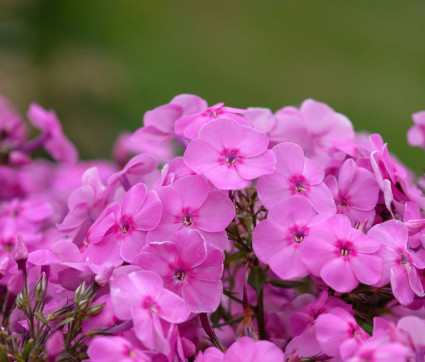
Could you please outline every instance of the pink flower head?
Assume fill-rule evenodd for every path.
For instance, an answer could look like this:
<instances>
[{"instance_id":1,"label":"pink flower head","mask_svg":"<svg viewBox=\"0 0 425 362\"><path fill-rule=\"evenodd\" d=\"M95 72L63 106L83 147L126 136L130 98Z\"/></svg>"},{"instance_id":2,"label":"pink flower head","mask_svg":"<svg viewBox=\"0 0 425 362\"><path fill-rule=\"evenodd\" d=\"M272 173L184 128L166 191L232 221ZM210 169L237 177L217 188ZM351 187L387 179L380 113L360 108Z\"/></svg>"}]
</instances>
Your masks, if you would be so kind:
<instances>
[{"instance_id":1,"label":"pink flower head","mask_svg":"<svg viewBox=\"0 0 425 362\"><path fill-rule=\"evenodd\" d=\"M349 219L344 215L337 214L320 223L313 226L310 231L310 235L301 245L302 248L301 255L302 260L314 275L319 276L324 280L326 284L339 292L348 292L356 288L359 282L369 285L376 283L380 280L382 273L382 261L380 257L373 254L379 250L380 246L379 242L365 235L360 231L352 227Z\"/></svg>"},{"instance_id":2,"label":"pink flower head","mask_svg":"<svg viewBox=\"0 0 425 362\"><path fill-rule=\"evenodd\" d=\"M1 139L0 141L1 147L9 148L13 148L20 145L26 140L27 134L27 130L24 122L22 118L19 114L9 102L7 99L0 94L0 125Z\"/></svg>"},{"instance_id":3,"label":"pink flower head","mask_svg":"<svg viewBox=\"0 0 425 362\"><path fill-rule=\"evenodd\" d=\"M287 142L274 146L273 151L276 156L276 170L273 174L260 177L258 181L258 194L260 199L268 209L276 203L293 195L297 195L304 196L318 213L335 214L335 204L328 188L323 182L324 172L322 168L312 161L304 156L302 148L296 144Z\"/></svg>"},{"instance_id":4,"label":"pink flower head","mask_svg":"<svg viewBox=\"0 0 425 362\"><path fill-rule=\"evenodd\" d=\"M251 180L274 171L275 157L273 153L267 149L269 141L267 136L250 127L244 126L232 119L222 118L208 124L203 127L199 133L199 137L189 144L184 155L184 159L188 166L197 172L203 175L213 183L217 188L227 190L237 190L246 188L251 184Z\"/></svg>"},{"instance_id":5,"label":"pink flower head","mask_svg":"<svg viewBox=\"0 0 425 362\"><path fill-rule=\"evenodd\" d=\"M129 262L140 252L145 244L146 235L149 230L153 230L158 224L161 217L162 209L162 204L157 194L153 191L147 192L145 184L137 184L130 189L124 197L121 204L115 203L110 204L102 213L88 231L87 237L88 245L85 252L87 256L87 261L92 263L99 264L111 263L119 266L123 260Z\"/></svg>"},{"instance_id":6,"label":"pink flower head","mask_svg":"<svg viewBox=\"0 0 425 362\"><path fill-rule=\"evenodd\" d=\"M233 204L226 193L216 190L211 191L209 183L201 176L197 175L184 177L168 186L162 187L156 190L163 204L163 211L161 220L158 226L147 235L147 242L171 240L172 234L183 228L196 229L200 231L207 241L211 242L221 249L225 249L227 242L227 236L224 230L235 216L235 209Z\"/></svg>"},{"instance_id":7,"label":"pink flower head","mask_svg":"<svg viewBox=\"0 0 425 362\"><path fill-rule=\"evenodd\" d=\"M277 125L270 135L271 141L276 143L283 142L294 142L300 145L303 149L305 154L325 167L329 159L336 156L334 151L333 155L326 151L333 145L334 140L345 142L352 140L354 137L354 132L353 127L349 119L345 116L336 112L326 104L310 99L306 99L302 104L299 110L294 107L285 107L276 113Z\"/></svg>"},{"instance_id":8,"label":"pink flower head","mask_svg":"<svg viewBox=\"0 0 425 362\"><path fill-rule=\"evenodd\" d=\"M75 147L66 137L63 132L61 124L54 111L47 111L37 104L34 103L29 106L28 117L32 124L43 132L41 136L45 140L43 145L44 147L54 159L64 163L75 163L79 157Z\"/></svg>"},{"instance_id":9,"label":"pink flower head","mask_svg":"<svg viewBox=\"0 0 425 362\"><path fill-rule=\"evenodd\" d=\"M322 349L325 354L332 357L339 356L344 360L352 356L353 354L363 341L369 338L368 334L357 324L353 316L348 312L345 309L337 307L330 311L330 313L323 314L318 317L315 324L316 336L319 343Z\"/></svg>"},{"instance_id":10,"label":"pink flower head","mask_svg":"<svg viewBox=\"0 0 425 362\"><path fill-rule=\"evenodd\" d=\"M198 137L199 131L205 125L221 118L229 118L233 119L241 124L250 125L250 122L241 115L245 110L229 107L223 107L223 103L219 103L206 109L201 112L184 116L177 120L175 124L175 130L176 134L184 139L192 140Z\"/></svg>"},{"instance_id":11,"label":"pink flower head","mask_svg":"<svg viewBox=\"0 0 425 362\"><path fill-rule=\"evenodd\" d=\"M413 146L417 146L421 147L425 150L425 111L419 111L421 112L413 113L412 117L414 124L409 130L407 134L407 138L410 145Z\"/></svg>"},{"instance_id":12,"label":"pink flower head","mask_svg":"<svg viewBox=\"0 0 425 362\"><path fill-rule=\"evenodd\" d=\"M399 343L388 342L384 339L371 338L361 343L361 345L355 350L353 355L346 362L362 362L366 361L371 362L381 362L385 361L398 362L403 362L408 361L409 353L409 349L405 346Z\"/></svg>"},{"instance_id":13,"label":"pink flower head","mask_svg":"<svg viewBox=\"0 0 425 362\"><path fill-rule=\"evenodd\" d=\"M328 176L325 181L334 198L337 208L337 212L348 216L354 226L358 222L362 222L366 220L373 220L375 213L374 209L378 201L379 187L373 174L364 168L357 167L353 159L347 159L340 168L338 178L332 175Z\"/></svg>"},{"instance_id":14,"label":"pink flower head","mask_svg":"<svg viewBox=\"0 0 425 362\"><path fill-rule=\"evenodd\" d=\"M167 349L167 340L161 324L161 319L170 323L181 323L187 320L190 313L185 303L180 297L168 290L163 288L163 282L160 276L151 271L140 271L127 274L120 274L116 276L111 285L111 300L116 316L123 321L133 319L135 334L146 347L151 349L162 350Z\"/></svg>"},{"instance_id":15,"label":"pink flower head","mask_svg":"<svg viewBox=\"0 0 425 362\"><path fill-rule=\"evenodd\" d=\"M253 248L256 255L262 262L269 264L272 270L281 278L285 280L293 280L307 276L309 272L307 268L301 260L301 251L300 247L305 238L308 237L312 215L315 214L310 204L304 197L296 195L275 204L269 210L268 219L262 221L258 224L253 233Z\"/></svg>"},{"instance_id":16,"label":"pink flower head","mask_svg":"<svg viewBox=\"0 0 425 362\"><path fill-rule=\"evenodd\" d=\"M132 345L130 341L118 336L112 336L108 337L104 336L97 336L91 343L87 352L91 362L146 362L151 361L151 358L136 347Z\"/></svg>"},{"instance_id":17,"label":"pink flower head","mask_svg":"<svg viewBox=\"0 0 425 362\"><path fill-rule=\"evenodd\" d=\"M134 264L138 265L144 269L154 271L160 275L164 281L164 286L182 297L191 311L197 313L206 312L211 313L215 311L220 303L223 289L221 279L223 268L224 255L223 252L207 244L197 230L182 230L174 234L171 242L166 241L162 242L154 242L149 244L144 247L141 254L135 259Z\"/></svg>"},{"instance_id":18,"label":"pink flower head","mask_svg":"<svg viewBox=\"0 0 425 362\"><path fill-rule=\"evenodd\" d=\"M397 300L403 305L408 305L413 302L415 294L421 297L425 296L425 292L418 275L418 269L425 269L425 261L420 254L412 250L408 249L408 229L401 221L395 220L391 220L384 223L376 225L369 230L368 236L377 240L383 245L379 253L384 261L384 268L382 278L377 285L384 285L390 281L393 293Z\"/></svg>"},{"instance_id":19,"label":"pink flower head","mask_svg":"<svg viewBox=\"0 0 425 362\"><path fill-rule=\"evenodd\" d=\"M281 349L271 342L269 341L255 341L248 337L243 337L232 344L224 354L214 347L209 348L204 352L199 354L195 361L196 362L260 362L265 361L282 362L285 360L285 356Z\"/></svg>"}]
</instances>

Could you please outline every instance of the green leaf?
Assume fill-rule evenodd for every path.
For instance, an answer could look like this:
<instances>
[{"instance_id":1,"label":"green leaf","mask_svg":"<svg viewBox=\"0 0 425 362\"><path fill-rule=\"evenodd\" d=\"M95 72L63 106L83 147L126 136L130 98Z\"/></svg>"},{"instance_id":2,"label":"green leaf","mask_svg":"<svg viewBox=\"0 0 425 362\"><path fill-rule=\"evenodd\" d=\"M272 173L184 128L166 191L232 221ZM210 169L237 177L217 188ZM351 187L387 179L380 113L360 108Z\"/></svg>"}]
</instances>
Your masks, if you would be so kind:
<instances>
[{"instance_id":1,"label":"green leaf","mask_svg":"<svg viewBox=\"0 0 425 362\"><path fill-rule=\"evenodd\" d=\"M255 290L258 295L261 291L264 285L267 281L267 272L259 267L258 266L254 266L251 270L250 274L248 278L248 284L252 286Z\"/></svg>"},{"instance_id":2,"label":"green leaf","mask_svg":"<svg viewBox=\"0 0 425 362\"><path fill-rule=\"evenodd\" d=\"M70 317L62 321L56 326L54 330L56 330L62 326L66 324L71 323L73 320L74 322L74 317Z\"/></svg>"}]
</instances>

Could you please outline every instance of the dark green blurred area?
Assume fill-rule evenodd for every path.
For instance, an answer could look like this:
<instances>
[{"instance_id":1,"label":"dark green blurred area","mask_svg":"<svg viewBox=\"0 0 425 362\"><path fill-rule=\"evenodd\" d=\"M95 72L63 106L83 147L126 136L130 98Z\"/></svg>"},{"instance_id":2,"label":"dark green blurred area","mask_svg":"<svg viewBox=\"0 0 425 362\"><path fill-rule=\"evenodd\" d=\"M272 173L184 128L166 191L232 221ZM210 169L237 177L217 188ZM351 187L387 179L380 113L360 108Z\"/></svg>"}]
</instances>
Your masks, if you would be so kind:
<instances>
[{"instance_id":1,"label":"dark green blurred area","mask_svg":"<svg viewBox=\"0 0 425 362\"><path fill-rule=\"evenodd\" d=\"M312 98L325 102L351 119L356 129L382 133L392 152L418 172L425 164L423 150L410 148L407 144L405 133L411 125L411 113L425 109L425 1L253 1L191 1L33 0L0 0L0 90L25 113L31 100L56 110L70 139L75 142L84 158L109 157L113 143L119 131L136 129L141 126L144 112L166 102L179 93L196 93L212 104L220 101L235 107L264 106L274 110Z\"/></svg>"}]
</instances>

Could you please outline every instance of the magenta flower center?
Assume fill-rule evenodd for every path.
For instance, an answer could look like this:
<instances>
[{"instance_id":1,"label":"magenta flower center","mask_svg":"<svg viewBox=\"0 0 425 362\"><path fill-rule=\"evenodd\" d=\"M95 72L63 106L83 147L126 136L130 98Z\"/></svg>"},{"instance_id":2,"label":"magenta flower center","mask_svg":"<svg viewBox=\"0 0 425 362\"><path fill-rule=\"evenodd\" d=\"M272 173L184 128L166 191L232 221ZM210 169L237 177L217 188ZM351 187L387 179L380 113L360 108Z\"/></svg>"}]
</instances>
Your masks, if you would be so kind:
<instances>
[{"instance_id":1,"label":"magenta flower center","mask_svg":"<svg viewBox=\"0 0 425 362\"><path fill-rule=\"evenodd\" d=\"M120 227L121 231L123 234L127 233L130 228L129 221L127 220L121 220Z\"/></svg>"},{"instance_id":2,"label":"magenta flower center","mask_svg":"<svg viewBox=\"0 0 425 362\"><path fill-rule=\"evenodd\" d=\"M238 157L236 153L232 151L230 152L225 154L225 162L230 165L234 165Z\"/></svg>"},{"instance_id":3,"label":"magenta flower center","mask_svg":"<svg viewBox=\"0 0 425 362\"><path fill-rule=\"evenodd\" d=\"M157 312L158 314L158 310L156 302L149 296L145 298L142 303L142 308L147 309L151 312L156 314Z\"/></svg>"},{"instance_id":4,"label":"magenta flower center","mask_svg":"<svg viewBox=\"0 0 425 362\"><path fill-rule=\"evenodd\" d=\"M189 226L192 225L193 221L192 214L190 213L184 213L183 216L183 223L185 226Z\"/></svg>"},{"instance_id":5,"label":"magenta flower center","mask_svg":"<svg viewBox=\"0 0 425 362\"><path fill-rule=\"evenodd\" d=\"M187 276L185 271L182 269L176 269L174 272L174 279L177 281L183 281L185 280Z\"/></svg>"},{"instance_id":6,"label":"magenta flower center","mask_svg":"<svg viewBox=\"0 0 425 362\"><path fill-rule=\"evenodd\" d=\"M297 243L301 243L303 240L305 236L305 233L303 229L296 229L292 232L293 238L293 240Z\"/></svg>"},{"instance_id":7,"label":"magenta flower center","mask_svg":"<svg viewBox=\"0 0 425 362\"><path fill-rule=\"evenodd\" d=\"M344 257L348 257L350 253L350 249L347 247L344 247L340 248L340 255Z\"/></svg>"},{"instance_id":8,"label":"magenta flower center","mask_svg":"<svg viewBox=\"0 0 425 362\"><path fill-rule=\"evenodd\" d=\"M409 259L407 255L403 253L403 254L400 255L400 260L401 264L405 267L409 267L410 265Z\"/></svg>"},{"instance_id":9,"label":"magenta flower center","mask_svg":"<svg viewBox=\"0 0 425 362\"><path fill-rule=\"evenodd\" d=\"M308 187L307 181L304 176L300 175L301 176L295 176L290 179L290 181L292 184L293 189L292 191L294 194L299 193L304 193L307 191Z\"/></svg>"}]
</instances>

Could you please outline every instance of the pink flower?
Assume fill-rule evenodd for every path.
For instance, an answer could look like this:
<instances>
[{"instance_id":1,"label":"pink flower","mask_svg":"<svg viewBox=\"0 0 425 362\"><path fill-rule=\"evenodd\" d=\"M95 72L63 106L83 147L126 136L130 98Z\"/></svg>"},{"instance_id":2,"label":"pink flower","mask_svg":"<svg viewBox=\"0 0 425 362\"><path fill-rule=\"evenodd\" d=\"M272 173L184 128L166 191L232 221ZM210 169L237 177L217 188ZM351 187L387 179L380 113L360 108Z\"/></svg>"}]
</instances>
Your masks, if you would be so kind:
<instances>
[{"instance_id":1,"label":"pink flower","mask_svg":"<svg viewBox=\"0 0 425 362\"><path fill-rule=\"evenodd\" d=\"M135 334L147 348L159 350L161 351L167 348L168 343L161 324L161 319L170 323L181 323L187 320L190 312L187 308L185 303L180 297L168 290L163 288L163 282L160 276L151 271L139 271L128 274L120 274L116 276L111 285L111 300L116 316L122 320L133 320Z\"/></svg>"},{"instance_id":2,"label":"pink flower","mask_svg":"<svg viewBox=\"0 0 425 362\"><path fill-rule=\"evenodd\" d=\"M250 122L241 115L245 110L229 107L223 107L223 103L219 103L217 104L197 113L184 116L177 120L175 124L175 130L176 134L184 139L192 140L198 137L199 132L202 127L210 122L215 121L221 118L230 118L242 124L250 126Z\"/></svg>"},{"instance_id":3,"label":"pink flower","mask_svg":"<svg viewBox=\"0 0 425 362\"><path fill-rule=\"evenodd\" d=\"M91 343L87 352L91 362L146 362L151 361L151 358L136 347L132 345L130 341L118 336L109 337L103 336L97 336Z\"/></svg>"},{"instance_id":4,"label":"pink flower","mask_svg":"<svg viewBox=\"0 0 425 362\"><path fill-rule=\"evenodd\" d=\"M164 281L164 286L182 297L191 311L197 313L205 312L210 313L214 312L220 303L223 289L221 278L223 270L223 266L224 256L223 252L207 244L197 230L182 230L174 234L171 242L156 242L146 245L143 249L141 254L135 259L133 264L138 265L144 269L154 271L160 275Z\"/></svg>"},{"instance_id":5,"label":"pink flower","mask_svg":"<svg viewBox=\"0 0 425 362\"><path fill-rule=\"evenodd\" d=\"M266 174L272 173L274 169L275 157L273 153L267 149L269 141L267 136L250 127L244 126L232 119L224 118L210 123L206 125L200 130L198 138L191 142L188 146L184 155L184 159L188 166L197 172L203 175L213 183L217 188L227 190L238 190L248 187L253 179Z\"/></svg>"},{"instance_id":6,"label":"pink flower","mask_svg":"<svg viewBox=\"0 0 425 362\"><path fill-rule=\"evenodd\" d=\"M158 224L161 217L162 209L162 204L157 194L153 191L147 192L145 184L137 184L130 189L124 197L121 204L117 203L113 203L108 206L97 219L88 231L87 237L88 245L85 251L89 262L97 264L111 263L116 265L120 265L124 261L130 262L136 255L140 253L145 243L147 232L154 229Z\"/></svg>"},{"instance_id":7,"label":"pink flower","mask_svg":"<svg viewBox=\"0 0 425 362\"><path fill-rule=\"evenodd\" d=\"M425 292L422 284L419 278L417 269L425 269L425 261L420 254L408 249L408 231L406 226L401 222L397 220L391 220L381 224L376 225L368 231L368 236L377 240L383 245L379 253L384 261L384 268L382 278L377 285L384 285L391 280L391 285L394 295L399 302L404 305L408 305L413 302L415 294L421 297L425 296Z\"/></svg>"},{"instance_id":8,"label":"pink flower","mask_svg":"<svg viewBox=\"0 0 425 362\"><path fill-rule=\"evenodd\" d=\"M360 328L351 314L344 309L338 307L331 310L330 313L323 314L318 317L315 324L316 336L319 343L322 349L325 354L332 357L339 356L344 360L352 356L353 354L363 341L369 338L368 334Z\"/></svg>"},{"instance_id":9,"label":"pink flower","mask_svg":"<svg viewBox=\"0 0 425 362\"><path fill-rule=\"evenodd\" d=\"M409 130L407 134L407 138L410 145L413 146L417 146L421 147L425 149L425 111L419 111L421 112L413 113L412 117L414 124Z\"/></svg>"},{"instance_id":10,"label":"pink flower","mask_svg":"<svg viewBox=\"0 0 425 362\"><path fill-rule=\"evenodd\" d=\"M161 219L158 226L147 234L147 242L171 240L172 234L183 228L195 229L199 230L206 240L214 244L221 249L225 249L228 239L224 230L235 216L235 209L233 204L226 193L216 190L210 190L210 184L201 176L197 175L184 177L168 186L162 187L156 190L163 204L163 210Z\"/></svg>"},{"instance_id":11,"label":"pink flower","mask_svg":"<svg viewBox=\"0 0 425 362\"><path fill-rule=\"evenodd\" d=\"M63 132L61 124L54 111L47 111L37 104L34 103L30 105L28 113L28 118L34 126L42 130L43 144L44 147L54 159L64 163L75 163L79 157L75 147L66 137Z\"/></svg>"},{"instance_id":12,"label":"pink flower","mask_svg":"<svg viewBox=\"0 0 425 362\"><path fill-rule=\"evenodd\" d=\"M265 361L282 362L285 360L285 356L281 349L279 349L276 345L269 341L255 341L248 337L243 337L232 344L224 354L214 347L208 348L204 353L199 353L195 361L196 362L261 362Z\"/></svg>"},{"instance_id":13,"label":"pink flower","mask_svg":"<svg viewBox=\"0 0 425 362\"><path fill-rule=\"evenodd\" d=\"M357 167L353 159L347 159L341 167L338 174L338 178L332 175L328 176L325 180L325 182L332 194L336 204L338 213L343 214L349 217L354 226L357 222L362 222L366 220L373 220L375 213L374 209L378 201L379 187L373 174L367 170L361 167Z\"/></svg>"},{"instance_id":14,"label":"pink flower","mask_svg":"<svg viewBox=\"0 0 425 362\"><path fill-rule=\"evenodd\" d=\"M293 195L297 195L304 196L318 213L322 213L331 214L335 213L335 205L330 192L327 187L323 182L324 172L322 168L312 161L304 156L302 148L296 144L287 142L289 143L282 143L274 147L273 151L276 156L276 170L273 174L260 177L258 181L258 194L261 200L268 209L276 203Z\"/></svg>"},{"instance_id":15,"label":"pink flower","mask_svg":"<svg viewBox=\"0 0 425 362\"><path fill-rule=\"evenodd\" d=\"M310 235L301 245L302 249L301 253L301 257L304 263L314 275L319 276L332 288L341 293L351 291L356 288L359 282L369 285L376 283L380 280L382 273L382 261L380 257L373 254L380 249L380 244L375 240L365 235L360 231L352 227L350 221L346 216L337 214L324 221L313 226L310 231Z\"/></svg>"},{"instance_id":16,"label":"pink flower","mask_svg":"<svg viewBox=\"0 0 425 362\"><path fill-rule=\"evenodd\" d=\"M275 204L269 210L268 219L260 222L255 229L253 233L253 249L257 257L263 262L270 265L271 269L281 278L285 280L292 280L304 277L308 275L309 271L302 261L300 247L304 240L309 234L311 219L315 213L309 203L304 197L296 195Z\"/></svg>"}]
</instances>

